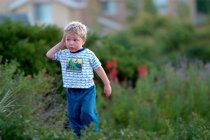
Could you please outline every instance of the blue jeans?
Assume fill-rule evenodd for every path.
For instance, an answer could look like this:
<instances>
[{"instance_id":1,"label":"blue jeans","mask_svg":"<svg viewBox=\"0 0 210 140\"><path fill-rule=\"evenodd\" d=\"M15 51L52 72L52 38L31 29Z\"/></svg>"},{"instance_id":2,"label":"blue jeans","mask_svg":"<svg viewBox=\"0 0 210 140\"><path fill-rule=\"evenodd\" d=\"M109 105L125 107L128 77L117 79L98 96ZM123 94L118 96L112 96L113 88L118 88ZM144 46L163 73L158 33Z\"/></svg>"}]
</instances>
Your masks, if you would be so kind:
<instances>
[{"instance_id":1,"label":"blue jeans","mask_svg":"<svg viewBox=\"0 0 210 140\"><path fill-rule=\"evenodd\" d=\"M95 131L98 131L99 128L98 123L99 123L98 116L96 109L96 88L97 87L93 86L87 89L71 88L67 88L67 109L68 117L70 125L70 128L74 130L75 133L79 136L80 136L80 130L84 130L86 126L87 127L92 123L96 124L95 125Z\"/></svg>"}]
</instances>

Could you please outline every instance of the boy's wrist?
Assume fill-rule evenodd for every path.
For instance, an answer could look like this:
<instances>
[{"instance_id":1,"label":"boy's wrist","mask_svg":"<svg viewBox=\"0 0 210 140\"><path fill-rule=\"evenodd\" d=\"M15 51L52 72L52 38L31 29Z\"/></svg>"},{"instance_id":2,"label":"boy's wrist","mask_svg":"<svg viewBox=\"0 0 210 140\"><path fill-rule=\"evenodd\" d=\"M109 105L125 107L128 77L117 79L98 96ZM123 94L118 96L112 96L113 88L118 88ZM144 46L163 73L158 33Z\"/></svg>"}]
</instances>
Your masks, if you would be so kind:
<instances>
[{"instance_id":1,"label":"boy's wrist","mask_svg":"<svg viewBox=\"0 0 210 140\"><path fill-rule=\"evenodd\" d=\"M104 82L104 86L110 86L110 82L106 82L105 84Z\"/></svg>"},{"instance_id":2,"label":"boy's wrist","mask_svg":"<svg viewBox=\"0 0 210 140\"><path fill-rule=\"evenodd\" d=\"M59 47L61 49L63 49L65 46L66 45L62 42L60 42Z\"/></svg>"}]
</instances>

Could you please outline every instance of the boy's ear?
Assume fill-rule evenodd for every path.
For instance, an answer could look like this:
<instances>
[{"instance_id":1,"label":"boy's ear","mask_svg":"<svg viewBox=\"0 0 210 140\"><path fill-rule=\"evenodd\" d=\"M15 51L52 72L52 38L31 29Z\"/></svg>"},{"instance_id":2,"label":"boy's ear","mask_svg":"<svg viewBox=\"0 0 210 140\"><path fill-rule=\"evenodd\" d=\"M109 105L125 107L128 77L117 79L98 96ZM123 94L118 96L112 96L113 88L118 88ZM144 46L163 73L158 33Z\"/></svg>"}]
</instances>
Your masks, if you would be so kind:
<instances>
[{"instance_id":1,"label":"boy's ear","mask_svg":"<svg viewBox=\"0 0 210 140\"><path fill-rule=\"evenodd\" d=\"M81 39L83 40L83 46L85 44L86 40L86 38Z\"/></svg>"}]
</instances>

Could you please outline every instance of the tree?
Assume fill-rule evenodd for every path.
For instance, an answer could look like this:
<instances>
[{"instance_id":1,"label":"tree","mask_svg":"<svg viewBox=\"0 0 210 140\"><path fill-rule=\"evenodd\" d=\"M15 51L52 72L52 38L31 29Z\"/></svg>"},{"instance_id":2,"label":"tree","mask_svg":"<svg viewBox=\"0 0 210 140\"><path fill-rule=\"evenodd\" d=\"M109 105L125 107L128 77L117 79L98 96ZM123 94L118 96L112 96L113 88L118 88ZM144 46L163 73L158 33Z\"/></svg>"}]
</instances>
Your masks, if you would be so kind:
<instances>
[{"instance_id":1,"label":"tree","mask_svg":"<svg viewBox=\"0 0 210 140\"><path fill-rule=\"evenodd\" d=\"M210 1L208 0L196 0L197 8L198 12L205 13L207 14L210 13Z\"/></svg>"}]
</instances>

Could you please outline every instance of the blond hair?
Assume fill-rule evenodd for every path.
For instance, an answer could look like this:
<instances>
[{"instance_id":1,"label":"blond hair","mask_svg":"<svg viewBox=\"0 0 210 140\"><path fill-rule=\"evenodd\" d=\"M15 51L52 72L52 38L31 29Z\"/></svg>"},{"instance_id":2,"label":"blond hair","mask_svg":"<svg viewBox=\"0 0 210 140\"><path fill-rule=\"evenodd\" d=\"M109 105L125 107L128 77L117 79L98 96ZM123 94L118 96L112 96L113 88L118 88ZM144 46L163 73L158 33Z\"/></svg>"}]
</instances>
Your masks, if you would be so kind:
<instances>
[{"instance_id":1,"label":"blond hair","mask_svg":"<svg viewBox=\"0 0 210 140\"><path fill-rule=\"evenodd\" d=\"M87 33L87 29L86 25L85 25L82 23L77 21L73 21L71 22L67 25L66 26L64 29L64 34L73 33L74 33L81 37L82 38L86 39Z\"/></svg>"}]
</instances>

